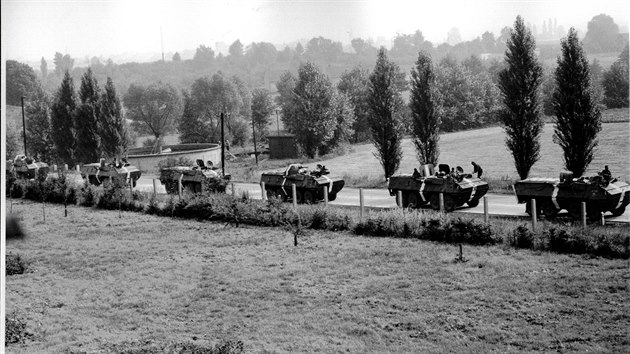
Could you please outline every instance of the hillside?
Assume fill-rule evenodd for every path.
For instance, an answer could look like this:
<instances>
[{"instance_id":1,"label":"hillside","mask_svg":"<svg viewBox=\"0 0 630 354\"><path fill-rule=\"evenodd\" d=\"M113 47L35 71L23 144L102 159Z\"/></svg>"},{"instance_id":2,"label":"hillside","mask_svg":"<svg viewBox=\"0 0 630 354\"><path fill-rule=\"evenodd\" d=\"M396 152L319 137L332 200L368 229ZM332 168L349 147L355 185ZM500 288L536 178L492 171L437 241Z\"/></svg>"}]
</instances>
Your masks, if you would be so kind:
<instances>
[{"instance_id":1,"label":"hillside","mask_svg":"<svg viewBox=\"0 0 630 354\"><path fill-rule=\"evenodd\" d=\"M505 135L503 129L498 127L442 134L440 140L440 162L455 166L462 166L465 171L472 171L471 161L475 161L482 166L485 175L499 178L507 176L514 179L518 176L514 167L513 160L504 143ZM627 158L630 154L630 125L627 121L616 123L604 123L599 138L599 145L593 161L587 169L587 174L593 174L603 169L604 165L608 165L615 175L627 180L630 175L630 162ZM382 168L373 154L374 150L372 144L353 145L351 153L321 162L334 174L356 176L366 175L370 178L379 178L383 173ZM552 141L553 131L553 124L546 124L541 137L541 159L533 166L530 175L541 177L557 177L559 172L563 170L562 151L560 147ZM418 164L416 159L415 152L411 139L404 139L402 144L403 150L403 159L398 173L411 173Z\"/></svg>"}]
</instances>

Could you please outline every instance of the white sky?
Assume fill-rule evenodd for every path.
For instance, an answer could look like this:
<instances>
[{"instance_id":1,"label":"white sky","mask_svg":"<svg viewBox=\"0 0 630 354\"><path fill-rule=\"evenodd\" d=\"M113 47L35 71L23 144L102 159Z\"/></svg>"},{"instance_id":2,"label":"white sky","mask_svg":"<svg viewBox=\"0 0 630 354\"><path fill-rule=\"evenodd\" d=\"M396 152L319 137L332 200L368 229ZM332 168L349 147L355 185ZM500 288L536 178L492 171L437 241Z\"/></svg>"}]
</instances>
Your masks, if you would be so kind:
<instances>
[{"instance_id":1,"label":"white sky","mask_svg":"<svg viewBox=\"0 0 630 354\"><path fill-rule=\"evenodd\" d=\"M391 39L398 33L411 33L419 29L427 39L437 43L445 41L447 32L457 26L464 40L470 40L490 29L497 37L502 26L511 26L519 13L542 32L542 21L554 17L567 31L570 26L585 30L586 24L593 16L603 13L611 15L619 26L628 27L628 1L608 0L575 1L555 0L542 1L472 0L464 1L346 0L338 1L322 0L282 1L278 0L218 1L185 0L181 1L109 0L81 1L77 0L2 0L1 25L3 58L36 61L43 57L51 60L55 52L68 53L73 57L100 56L106 57L126 53L161 52L160 32L162 28L165 53L193 49L204 43L214 49L216 41L230 44L238 38L245 46L255 40L279 44L320 36L348 43L354 37Z\"/></svg>"}]
</instances>

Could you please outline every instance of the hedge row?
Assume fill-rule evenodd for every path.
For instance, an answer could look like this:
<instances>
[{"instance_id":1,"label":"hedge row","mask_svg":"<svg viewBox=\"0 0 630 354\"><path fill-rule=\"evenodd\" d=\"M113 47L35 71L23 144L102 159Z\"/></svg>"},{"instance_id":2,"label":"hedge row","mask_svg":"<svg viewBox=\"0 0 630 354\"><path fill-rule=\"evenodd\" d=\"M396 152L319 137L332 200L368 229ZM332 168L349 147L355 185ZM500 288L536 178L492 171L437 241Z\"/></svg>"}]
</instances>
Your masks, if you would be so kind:
<instances>
[{"instance_id":1,"label":"hedge row","mask_svg":"<svg viewBox=\"0 0 630 354\"><path fill-rule=\"evenodd\" d=\"M556 225L533 232L526 227L515 223L507 229L492 226L473 219L464 219L445 214L411 212L399 209L374 213L356 223L347 212L339 209L310 206L300 206L296 211L288 204L275 199L267 201L249 199L247 195L236 197L221 193L212 193L200 195L186 195L182 200L172 197L164 202L137 192L130 194L124 181L115 181L96 187L88 184L74 185L62 176L41 181L33 180L29 181L21 180L14 181L7 189L11 196L54 203L64 203L102 208L134 211L163 216L228 222L235 225L244 224L260 226L291 226L293 231L304 228L337 231L349 230L358 235L423 239L451 243L465 243L475 245L490 245L502 243L516 247L564 253L587 254L606 257L627 259L630 255L630 237L618 229L589 229L560 225Z\"/></svg>"}]
</instances>

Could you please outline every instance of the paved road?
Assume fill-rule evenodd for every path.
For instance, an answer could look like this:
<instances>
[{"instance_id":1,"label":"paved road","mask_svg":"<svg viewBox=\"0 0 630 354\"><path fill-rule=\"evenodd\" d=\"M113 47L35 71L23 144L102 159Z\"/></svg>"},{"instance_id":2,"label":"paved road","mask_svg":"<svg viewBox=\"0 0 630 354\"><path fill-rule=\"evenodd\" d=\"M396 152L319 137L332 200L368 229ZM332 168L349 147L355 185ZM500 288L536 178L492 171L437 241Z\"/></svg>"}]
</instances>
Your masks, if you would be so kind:
<instances>
[{"instance_id":1,"label":"paved road","mask_svg":"<svg viewBox=\"0 0 630 354\"><path fill-rule=\"evenodd\" d=\"M488 200L488 211L490 215L499 215L529 217L525 212L525 204L518 204L514 195L498 194L487 194ZM377 209L381 208L386 209L396 207L395 197L390 196L388 190L384 189L363 189L365 207ZM331 205L359 207L359 199L359 189L346 187L342 189L338 194L336 200L330 203ZM255 183L235 183L235 194L240 195L246 190L252 199L262 199L262 195L260 185ZM136 189L148 192L153 192L153 179L159 178L154 175L143 175L138 181ZM455 211L460 213L483 214L484 210L483 201L475 208L465 207L460 207ZM606 221L630 223L630 212L627 212L617 218L609 214L606 215ZM166 193L165 189L158 180L156 184L156 192L161 194ZM231 193L229 187L227 193Z\"/></svg>"}]
</instances>

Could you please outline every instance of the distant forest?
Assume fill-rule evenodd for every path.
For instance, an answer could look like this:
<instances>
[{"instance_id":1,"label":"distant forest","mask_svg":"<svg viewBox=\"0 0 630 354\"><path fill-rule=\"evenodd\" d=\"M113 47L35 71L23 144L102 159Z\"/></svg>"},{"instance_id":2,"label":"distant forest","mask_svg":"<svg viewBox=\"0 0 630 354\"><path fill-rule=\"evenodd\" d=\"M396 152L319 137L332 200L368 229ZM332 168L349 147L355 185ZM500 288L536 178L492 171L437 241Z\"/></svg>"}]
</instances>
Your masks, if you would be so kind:
<instances>
[{"instance_id":1,"label":"distant forest","mask_svg":"<svg viewBox=\"0 0 630 354\"><path fill-rule=\"evenodd\" d=\"M342 43L321 37L316 37L303 44L299 43L293 47L278 48L269 42L250 43L246 45L237 40L230 45L228 55L216 54L212 48L202 45L197 48L192 59L182 60L179 52L158 61L147 63L116 63L109 59L104 61L94 56L90 61L90 66L98 82L105 82L107 77L111 77L118 92L125 93L131 84L147 85L159 81L168 83L178 89L189 88L196 79L213 75L220 71L226 76L239 78L251 89L264 88L275 94L279 77L286 71L296 73L301 63L308 61L320 67L323 73L329 77L333 83L338 82L342 74L358 66L370 71L374 65L378 48L369 40L356 38L351 41L352 52L343 51ZM446 57L450 61L461 62L473 56L480 59L486 69L491 71L502 64L510 27L504 27L498 35L487 31L476 39L451 45L447 43L437 45L425 39L421 31L410 34L398 34L394 37L392 46L387 55L408 75L420 51L430 55L436 64ZM627 42L627 33L621 34L610 16L597 15L589 23L589 30L583 39L585 52L591 61L595 59L605 70L615 61ZM42 60L38 75L45 90L51 94L59 87L65 70L69 70L73 79L78 82L88 68L74 66L75 60L69 54L56 53L52 63ZM560 40L546 40L537 42L537 53L547 70L551 71L560 52ZM554 27L550 21L539 38L567 36L562 27Z\"/></svg>"}]
</instances>

